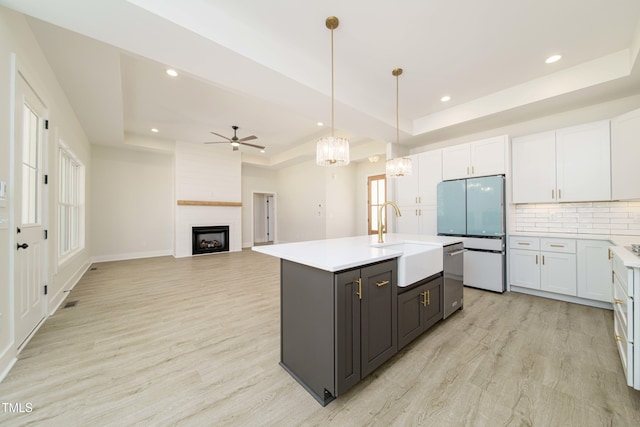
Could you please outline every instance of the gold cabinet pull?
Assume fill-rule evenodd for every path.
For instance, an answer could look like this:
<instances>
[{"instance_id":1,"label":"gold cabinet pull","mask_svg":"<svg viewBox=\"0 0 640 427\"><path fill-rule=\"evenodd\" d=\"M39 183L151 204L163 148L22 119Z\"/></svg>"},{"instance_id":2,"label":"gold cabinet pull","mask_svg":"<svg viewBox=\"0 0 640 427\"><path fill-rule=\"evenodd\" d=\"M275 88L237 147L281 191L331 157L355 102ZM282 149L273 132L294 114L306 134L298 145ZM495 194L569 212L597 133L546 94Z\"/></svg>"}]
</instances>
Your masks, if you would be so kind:
<instances>
[{"instance_id":1,"label":"gold cabinet pull","mask_svg":"<svg viewBox=\"0 0 640 427\"><path fill-rule=\"evenodd\" d=\"M421 300L421 302L425 307L428 305L430 305L430 291L428 290L419 294L423 297L424 297L424 300Z\"/></svg>"},{"instance_id":2,"label":"gold cabinet pull","mask_svg":"<svg viewBox=\"0 0 640 427\"><path fill-rule=\"evenodd\" d=\"M558 189L558 199L561 199L561 189Z\"/></svg>"},{"instance_id":3,"label":"gold cabinet pull","mask_svg":"<svg viewBox=\"0 0 640 427\"><path fill-rule=\"evenodd\" d=\"M358 285L358 291L354 293L357 295L361 301L362 297L362 279L360 278L359 277L356 281L356 282Z\"/></svg>"},{"instance_id":4,"label":"gold cabinet pull","mask_svg":"<svg viewBox=\"0 0 640 427\"><path fill-rule=\"evenodd\" d=\"M624 304L624 301L618 299L614 299L614 304L616 304L620 305Z\"/></svg>"},{"instance_id":5,"label":"gold cabinet pull","mask_svg":"<svg viewBox=\"0 0 640 427\"><path fill-rule=\"evenodd\" d=\"M616 282L615 281L615 271L612 270L612 283Z\"/></svg>"},{"instance_id":6,"label":"gold cabinet pull","mask_svg":"<svg viewBox=\"0 0 640 427\"><path fill-rule=\"evenodd\" d=\"M383 280L385 281L376 282L377 287L381 287L386 285L390 283L388 280Z\"/></svg>"},{"instance_id":7,"label":"gold cabinet pull","mask_svg":"<svg viewBox=\"0 0 640 427\"><path fill-rule=\"evenodd\" d=\"M554 199L555 199L555 192L553 188L551 191L551 198Z\"/></svg>"},{"instance_id":8,"label":"gold cabinet pull","mask_svg":"<svg viewBox=\"0 0 640 427\"><path fill-rule=\"evenodd\" d=\"M516 244L521 245L529 246L531 244L528 242L519 242Z\"/></svg>"},{"instance_id":9,"label":"gold cabinet pull","mask_svg":"<svg viewBox=\"0 0 640 427\"><path fill-rule=\"evenodd\" d=\"M546 256L542 255L542 265L545 265L545 257Z\"/></svg>"},{"instance_id":10,"label":"gold cabinet pull","mask_svg":"<svg viewBox=\"0 0 640 427\"><path fill-rule=\"evenodd\" d=\"M537 266L538 264L538 255L535 256L535 262Z\"/></svg>"},{"instance_id":11,"label":"gold cabinet pull","mask_svg":"<svg viewBox=\"0 0 640 427\"><path fill-rule=\"evenodd\" d=\"M608 252L608 259L611 260L612 258L611 254L611 250L609 247Z\"/></svg>"},{"instance_id":12,"label":"gold cabinet pull","mask_svg":"<svg viewBox=\"0 0 640 427\"><path fill-rule=\"evenodd\" d=\"M550 247L558 247L563 248L566 246L562 244L550 244Z\"/></svg>"},{"instance_id":13,"label":"gold cabinet pull","mask_svg":"<svg viewBox=\"0 0 640 427\"><path fill-rule=\"evenodd\" d=\"M471 170L472 176L475 172L474 171L474 165L473 167L472 165Z\"/></svg>"}]
</instances>

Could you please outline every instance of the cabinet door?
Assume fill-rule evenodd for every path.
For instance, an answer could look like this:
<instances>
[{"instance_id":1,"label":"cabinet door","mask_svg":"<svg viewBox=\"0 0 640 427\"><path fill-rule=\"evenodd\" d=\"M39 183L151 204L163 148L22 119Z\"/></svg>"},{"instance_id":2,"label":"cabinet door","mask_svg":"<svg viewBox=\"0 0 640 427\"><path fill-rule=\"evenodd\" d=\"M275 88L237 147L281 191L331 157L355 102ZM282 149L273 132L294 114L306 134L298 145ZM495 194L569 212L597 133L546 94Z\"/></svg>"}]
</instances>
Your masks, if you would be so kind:
<instances>
[{"instance_id":1,"label":"cabinet door","mask_svg":"<svg viewBox=\"0 0 640 427\"><path fill-rule=\"evenodd\" d=\"M429 206L421 206L419 209L420 231L422 235L429 235L433 236L437 235L437 205L431 205Z\"/></svg>"},{"instance_id":2,"label":"cabinet door","mask_svg":"<svg viewBox=\"0 0 640 427\"><path fill-rule=\"evenodd\" d=\"M607 241L599 241L577 240L577 294L579 297L606 302L612 302L611 279L611 263L609 259L609 247L611 243Z\"/></svg>"},{"instance_id":3,"label":"cabinet door","mask_svg":"<svg viewBox=\"0 0 640 427\"><path fill-rule=\"evenodd\" d=\"M420 163L417 155L408 156L412 161L412 174L408 176L397 177L392 179L394 187L395 201L398 206L414 206L418 204L420 175Z\"/></svg>"},{"instance_id":4,"label":"cabinet door","mask_svg":"<svg viewBox=\"0 0 640 427\"><path fill-rule=\"evenodd\" d=\"M424 287L424 291L425 293L422 298L422 302L424 319L424 325L425 331L439 321L443 319L444 315L443 284L443 277L439 277L427 283Z\"/></svg>"},{"instance_id":5,"label":"cabinet door","mask_svg":"<svg viewBox=\"0 0 640 427\"><path fill-rule=\"evenodd\" d=\"M397 233L420 234L420 222L419 209L415 206L399 206L402 215L399 217L395 217L395 226L396 224L395 232Z\"/></svg>"},{"instance_id":6,"label":"cabinet door","mask_svg":"<svg viewBox=\"0 0 640 427\"><path fill-rule=\"evenodd\" d=\"M470 176L471 169L470 165L471 159L470 144L463 144L442 149L442 180L448 180L464 178Z\"/></svg>"},{"instance_id":7,"label":"cabinet door","mask_svg":"<svg viewBox=\"0 0 640 427\"><path fill-rule=\"evenodd\" d=\"M501 136L471 143L471 175L475 177L501 174L505 174L506 136Z\"/></svg>"},{"instance_id":8,"label":"cabinet door","mask_svg":"<svg viewBox=\"0 0 640 427\"><path fill-rule=\"evenodd\" d=\"M535 289L540 289L540 255L538 251L534 251L515 249L511 249L509 252L510 282L511 285Z\"/></svg>"},{"instance_id":9,"label":"cabinet door","mask_svg":"<svg viewBox=\"0 0 640 427\"><path fill-rule=\"evenodd\" d=\"M552 202L556 200L555 132L547 132L513 139L512 144L512 203L529 203Z\"/></svg>"},{"instance_id":10,"label":"cabinet door","mask_svg":"<svg viewBox=\"0 0 640 427\"><path fill-rule=\"evenodd\" d=\"M557 178L557 201L564 202L610 200L611 194L610 134L609 121L603 121L562 129L556 131L556 156Z\"/></svg>"},{"instance_id":11,"label":"cabinet door","mask_svg":"<svg viewBox=\"0 0 640 427\"><path fill-rule=\"evenodd\" d=\"M420 335L425 330L422 301L426 286L422 285L398 295L398 349L401 349Z\"/></svg>"},{"instance_id":12,"label":"cabinet door","mask_svg":"<svg viewBox=\"0 0 640 427\"><path fill-rule=\"evenodd\" d=\"M640 167L638 167L638 159L640 159L640 144L638 141L638 135L640 135L640 108L611 120L611 176L612 192L611 196L612 200L617 200L640 199Z\"/></svg>"},{"instance_id":13,"label":"cabinet door","mask_svg":"<svg viewBox=\"0 0 640 427\"><path fill-rule=\"evenodd\" d=\"M360 328L361 312L361 301L358 296L359 286L357 281L360 277L360 270L356 269L336 274L335 278L336 300L335 304L336 310L335 356L337 361L336 368L336 396L343 393L357 383L361 378Z\"/></svg>"},{"instance_id":14,"label":"cabinet door","mask_svg":"<svg viewBox=\"0 0 640 427\"><path fill-rule=\"evenodd\" d=\"M397 352L397 293L395 260L361 268L362 286L363 293L361 303L361 333L360 337L361 353L361 377L363 378L373 371Z\"/></svg>"},{"instance_id":15,"label":"cabinet door","mask_svg":"<svg viewBox=\"0 0 640 427\"><path fill-rule=\"evenodd\" d=\"M577 295L576 270L576 255L574 254L547 252L540 252L542 262L540 272L540 288L545 291L553 292L562 294L575 296Z\"/></svg>"},{"instance_id":16,"label":"cabinet door","mask_svg":"<svg viewBox=\"0 0 640 427\"><path fill-rule=\"evenodd\" d=\"M419 198L418 203L422 205L437 205L437 184L442 181L442 150L434 150L418 154L419 172Z\"/></svg>"}]
</instances>

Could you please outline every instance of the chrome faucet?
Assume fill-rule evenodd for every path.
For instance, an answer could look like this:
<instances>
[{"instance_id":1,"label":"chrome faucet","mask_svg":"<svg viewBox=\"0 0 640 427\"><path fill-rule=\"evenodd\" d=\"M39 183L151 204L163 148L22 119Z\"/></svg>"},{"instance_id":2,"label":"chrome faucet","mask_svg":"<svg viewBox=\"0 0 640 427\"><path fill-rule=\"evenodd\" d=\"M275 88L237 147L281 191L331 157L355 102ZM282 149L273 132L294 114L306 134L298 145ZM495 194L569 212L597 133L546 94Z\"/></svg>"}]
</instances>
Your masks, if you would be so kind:
<instances>
[{"instance_id":1,"label":"chrome faucet","mask_svg":"<svg viewBox=\"0 0 640 427\"><path fill-rule=\"evenodd\" d=\"M399 217L402 215L397 205L394 202L388 201L381 205L379 209L378 224L378 243L384 243L383 237L383 233L386 232L386 228L383 222L383 215L384 209L388 204L394 207L396 215Z\"/></svg>"}]
</instances>

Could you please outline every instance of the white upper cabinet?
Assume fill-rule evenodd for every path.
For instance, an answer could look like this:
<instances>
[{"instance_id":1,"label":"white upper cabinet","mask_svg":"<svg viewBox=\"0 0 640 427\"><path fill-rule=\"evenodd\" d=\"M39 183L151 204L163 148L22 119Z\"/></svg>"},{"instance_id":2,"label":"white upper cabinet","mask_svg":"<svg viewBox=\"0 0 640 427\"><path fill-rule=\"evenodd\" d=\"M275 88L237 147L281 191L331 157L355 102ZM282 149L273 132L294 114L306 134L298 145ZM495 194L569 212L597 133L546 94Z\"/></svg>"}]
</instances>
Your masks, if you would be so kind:
<instances>
[{"instance_id":1,"label":"white upper cabinet","mask_svg":"<svg viewBox=\"0 0 640 427\"><path fill-rule=\"evenodd\" d=\"M408 176L396 177L386 179L393 181L395 196L395 203L399 206L412 206L417 204L418 194L419 196L420 168L418 159L418 155L410 155L409 157L412 163L412 174Z\"/></svg>"},{"instance_id":2,"label":"white upper cabinet","mask_svg":"<svg viewBox=\"0 0 640 427\"><path fill-rule=\"evenodd\" d=\"M635 110L612 119L611 124L611 196L613 200L640 199L640 167L638 167L638 159L640 159L640 110Z\"/></svg>"},{"instance_id":3,"label":"white upper cabinet","mask_svg":"<svg viewBox=\"0 0 640 427\"><path fill-rule=\"evenodd\" d=\"M512 139L512 203L539 203L555 201L556 177L555 146L555 131L536 134Z\"/></svg>"},{"instance_id":4,"label":"white upper cabinet","mask_svg":"<svg viewBox=\"0 0 640 427\"><path fill-rule=\"evenodd\" d=\"M502 174L506 173L506 164L505 160L507 144L507 135L500 136L442 149L442 180L448 180Z\"/></svg>"},{"instance_id":5,"label":"white upper cabinet","mask_svg":"<svg viewBox=\"0 0 640 427\"><path fill-rule=\"evenodd\" d=\"M512 203L520 203L569 202L611 200L611 176L609 120L582 125L513 139L512 144Z\"/></svg>"},{"instance_id":6,"label":"white upper cabinet","mask_svg":"<svg viewBox=\"0 0 640 427\"><path fill-rule=\"evenodd\" d=\"M557 201L563 202L610 200L611 196L610 130L608 120L557 130L556 135Z\"/></svg>"},{"instance_id":7,"label":"white upper cabinet","mask_svg":"<svg viewBox=\"0 0 640 427\"><path fill-rule=\"evenodd\" d=\"M437 235L436 227L437 221L437 184L442 181L442 150L438 149L409 156L412 160L412 176L392 178L395 191L396 203L400 208L402 216L395 219L396 228L394 232L403 233Z\"/></svg>"}]
</instances>

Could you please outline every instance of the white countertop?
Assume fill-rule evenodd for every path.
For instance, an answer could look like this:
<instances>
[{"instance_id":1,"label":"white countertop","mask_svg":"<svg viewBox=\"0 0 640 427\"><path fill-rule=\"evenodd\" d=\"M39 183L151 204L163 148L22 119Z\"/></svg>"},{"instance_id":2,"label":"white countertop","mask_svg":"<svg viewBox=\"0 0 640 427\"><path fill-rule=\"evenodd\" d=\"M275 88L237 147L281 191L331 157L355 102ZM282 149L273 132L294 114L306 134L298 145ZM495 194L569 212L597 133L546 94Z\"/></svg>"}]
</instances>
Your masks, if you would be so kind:
<instances>
[{"instance_id":1,"label":"white countertop","mask_svg":"<svg viewBox=\"0 0 640 427\"><path fill-rule=\"evenodd\" d=\"M509 232L508 236L526 236L531 237L554 238L582 239L585 240L604 240L612 243L612 249L623 261L625 266L633 268L640 268L640 256L625 248L633 244L640 244L640 236L616 235L582 234L556 233L515 232Z\"/></svg>"},{"instance_id":2,"label":"white countertop","mask_svg":"<svg viewBox=\"0 0 640 427\"><path fill-rule=\"evenodd\" d=\"M420 235L413 234L384 234L384 243L377 244L378 235L369 235L341 238L289 243L251 247L254 251L306 265L330 272L335 272L401 256L403 251L392 249L385 249L385 246L402 243L412 243L428 245L439 247L462 242L465 238L457 237Z\"/></svg>"}]
</instances>

